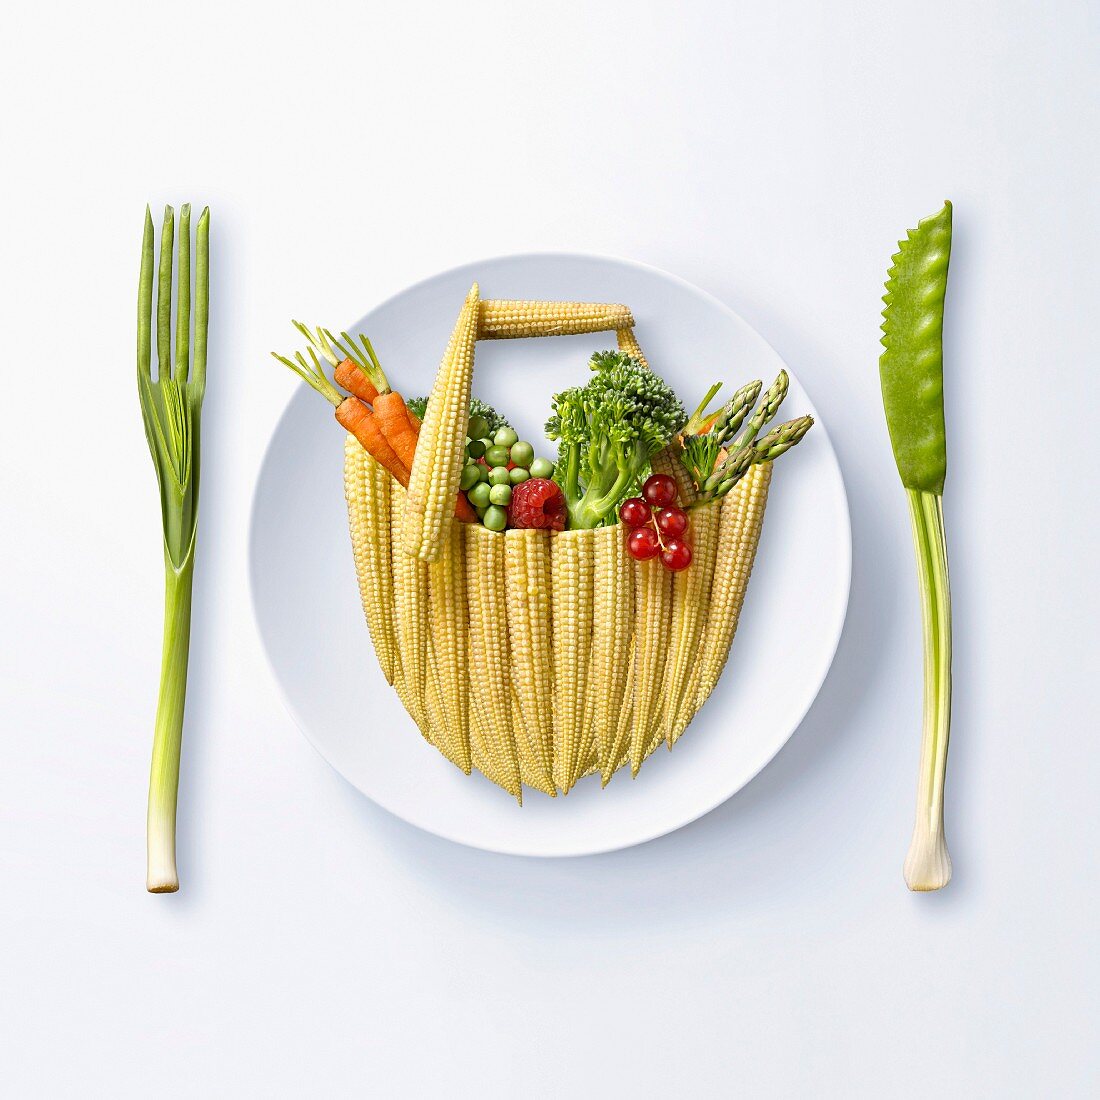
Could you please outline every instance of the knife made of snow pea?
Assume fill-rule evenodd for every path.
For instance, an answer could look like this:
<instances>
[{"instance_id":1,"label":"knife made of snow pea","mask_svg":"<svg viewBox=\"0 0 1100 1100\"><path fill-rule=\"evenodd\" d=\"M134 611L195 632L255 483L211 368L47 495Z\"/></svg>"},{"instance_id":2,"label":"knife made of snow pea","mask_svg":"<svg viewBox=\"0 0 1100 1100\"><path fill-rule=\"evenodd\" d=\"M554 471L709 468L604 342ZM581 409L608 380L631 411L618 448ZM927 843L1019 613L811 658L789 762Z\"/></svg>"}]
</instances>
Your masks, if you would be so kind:
<instances>
[{"instance_id":1,"label":"knife made of snow pea","mask_svg":"<svg viewBox=\"0 0 1100 1100\"><path fill-rule=\"evenodd\" d=\"M939 890L951 880L952 866L944 835L944 791L951 711L951 602L942 500L946 471L946 442L943 390L942 328L952 237L952 206L947 201L940 211L922 220L899 244L886 284L880 375L886 417L896 463L908 500L915 543L922 608L924 651L924 715L915 828L904 868L905 881L912 891Z\"/></svg>"}]
</instances>

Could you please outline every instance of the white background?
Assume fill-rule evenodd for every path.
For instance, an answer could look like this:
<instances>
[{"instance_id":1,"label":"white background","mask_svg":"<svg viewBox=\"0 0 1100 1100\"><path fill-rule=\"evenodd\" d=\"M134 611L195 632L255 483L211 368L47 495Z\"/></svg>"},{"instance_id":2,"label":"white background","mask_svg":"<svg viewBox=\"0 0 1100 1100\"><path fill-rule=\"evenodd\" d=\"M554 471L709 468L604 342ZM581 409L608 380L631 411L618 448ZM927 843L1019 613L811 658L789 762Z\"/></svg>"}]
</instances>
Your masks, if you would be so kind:
<instances>
[{"instance_id":1,"label":"white background","mask_svg":"<svg viewBox=\"0 0 1100 1100\"><path fill-rule=\"evenodd\" d=\"M575 4L327 4L311 4L27 6L8 19L0 46L3 362L0 435L2 676L0 767L0 1059L8 1095L471 1096L1080 1096L1097 1090L1098 763L1095 498L1098 104L1095 3ZM665 267L717 294L755 325L801 376L830 427L848 483L856 542L850 616L833 671L808 719L776 761L734 800L683 832L617 855L556 863L489 856L418 833L368 803L320 762L280 706L252 624L246 557L250 495L263 447L294 382L267 359L294 315L349 320L411 281L475 257L544 247L622 254ZM144 893L144 800L159 649L161 567L155 495L133 380L134 302L142 209L186 200L213 207L214 293L202 528L180 823L181 893L155 898ZM948 196L957 204L946 347L951 469L947 500L957 627L956 704L948 796L955 881L939 896L908 895L899 874L912 820L920 706L918 605L904 500L888 451L876 379L879 289L897 235Z\"/></svg>"}]
</instances>

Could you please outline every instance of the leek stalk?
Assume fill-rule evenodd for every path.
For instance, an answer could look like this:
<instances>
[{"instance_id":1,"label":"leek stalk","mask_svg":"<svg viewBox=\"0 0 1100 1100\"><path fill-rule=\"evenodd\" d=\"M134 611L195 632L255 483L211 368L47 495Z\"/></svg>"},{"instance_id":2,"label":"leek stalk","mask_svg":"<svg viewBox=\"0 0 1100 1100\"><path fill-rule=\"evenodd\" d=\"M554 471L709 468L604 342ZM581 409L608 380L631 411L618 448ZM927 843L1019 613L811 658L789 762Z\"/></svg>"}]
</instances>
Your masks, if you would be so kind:
<instances>
[{"instance_id":1,"label":"leek stalk","mask_svg":"<svg viewBox=\"0 0 1100 1100\"><path fill-rule=\"evenodd\" d=\"M943 888L951 878L952 866L944 835L944 796L951 707L951 601L941 494L909 489L907 493L916 548L922 612L924 680L924 721L919 768L917 810L912 840L904 866L904 877L911 890L925 891Z\"/></svg>"},{"instance_id":2,"label":"leek stalk","mask_svg":"<svg viewBox=\"0 0 1100 1100\"><path fill-rule=\"evenodd\" d=\"M194 342L191 346L191 268L190 207L181 207L176 265L176 333L174 358L171 337L172 256L176 217L171 207L166 207L162 229L156 300L157 377L152 376L154 230L151 215L146 209L138 295L137 381L146 437L155 468L160 495L165 576L165 605L161 677L154 731L147 820L147 890L156 893L176 892L179 886L176 864L176 816L188 663L199 490L200 422L206 379L209 285L209 210L204 210L197 223L196 240Z\"/></svg>"}]
</instances>

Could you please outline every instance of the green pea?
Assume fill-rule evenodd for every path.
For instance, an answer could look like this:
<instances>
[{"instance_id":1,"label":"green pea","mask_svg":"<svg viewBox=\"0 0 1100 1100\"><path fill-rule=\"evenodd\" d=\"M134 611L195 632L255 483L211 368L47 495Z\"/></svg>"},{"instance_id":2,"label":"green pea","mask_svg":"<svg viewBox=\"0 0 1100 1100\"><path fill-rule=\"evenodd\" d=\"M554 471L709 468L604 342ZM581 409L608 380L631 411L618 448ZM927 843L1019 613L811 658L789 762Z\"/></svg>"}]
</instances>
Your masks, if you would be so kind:
<instances>
[{"instance_id":1,"label":"green pea","mask_svg":"<svg viewBox=\"0 0 1100 1100\"><path fill-rule=\"evenodd\" d=\"M460 488L465 491L474 487L480 480L480 472L481 467L475 463L468 463L463 467L460 477Z\"/></svg>"},{"instance_id":2,"label":"green pea","mask_svg":"<svg viewBox=\"0 0 1100 1100\"><path fill-rule=\"evenodd\" d=\"M481 438L480 441L483 445L486 451L494 444L493 440L487 436Z\"/></svg>"},{"instance_id":3,"label":"green pea","mask_svg":"<svg viewBox=\"0 0 1100 1100\"><path fill-rule=\"evenodd\" d=\"M493 445L486 450L485 457L490 466L502 466L507 464L510 460L508 447L501 445Z\"/></svg>"},{"instance_id":4,"label":"green pea","mask_svg":"<svg viewBox=\"0 0 1100 1100\"><path fill-rule=\"evenodd\" d=\"M530 465L530 473L532 477L538 478L549 479L553 476L554 470L554 464L544 458L539 457L534 459Z\"/></svg>"},{"instance_id":5,"label":"green pea","mask_svg":"<svg viewBox=\"0 0 1100 1100\"><path fill-rule=\"evenodd\" d=\"M486 510L482 518L482 522L487 529L494 531L504 531L507 524L507 513L505 508L494 505L490 505Z\"/></svg>"},{"instance_id":6,"label":"green pea","mask_svg":"<svg viewBox=\"0 0 1100 1100\"><path fill-rule=\"evenodd\" d=\"M512 485L517 485L529 479L530 473L525 469L519 466L515 466L509 473L509 480Z\"/></svg>"},{"instance_id":7,"label":"green pea","mask_svg":"<svg viewBox=\"0 0 1100 1100\"><path fill-rule=\"evenodd\" d=\"M500 428L495 434L494 439L495 444L509 448L519 440L518 434L513 428L505 426Z\"/></svg>"},{"instance_id":8,"label":"green pea","mask_svg":"<svg viewBox=\"0 0 1100 1100\"><path fill-rule=\"evenodd\" d=\"M474 438L467 441L466 451L469 457L473 459L481 458L486 452L486 448L483 440L479 438Z\"/></svg>"},{"instance_id":9,"label":"green pea","mask_svg":"<svg viewBox=\"0 0 1100 1100\"><path fill-rule=\"evenodd\" d=\"M468 500L477 508L486 508L490 503L490 486L484 482L479 482L470 489L468 493Z\"/></svg>"},{"instance_id":10,"label":"green pea","mask_svg":"<svg viewBox=\"0 0 1100 1100\"><path fill-rule=\"evenodd\" d=\"M529 467L534 458L534 447L528 442L520 440L513 444L510 449L510 457L512 462L519 466L525 467Z\"/></svg>"},{"instance_id":11,"label":"green pea","mask_svg":"<svg viewBox=\"0 0 1100 1100\"><path fill-rule=\"evenodd\" d=\"M488 479L490 485L506 485L510 483L509 471L503 466L495 466L489 470Z\"/></svg>"},{"instance_id":12,"label":"green pea","mask_svg":"<svg viewBox=\"0 0 1100 1100\"><path fill-rule=\"evenodd\" d=\"M476 414L469 419L468 434L472 439L478 439L488 436L490 427L486 418Z\"/></svg>"},{"instance_id":13,"label":"green pea","mask_svg":"<svg viewBox=\"0 0 1100 1100\"><path fill-rule=\"evenodd\" d=\"M510 485L504 484L499 484L491 487L490 492L490 500L491 504L499 506L506 506L511 503L512 493L512 489Z\"/></svg>"}]
</instances>

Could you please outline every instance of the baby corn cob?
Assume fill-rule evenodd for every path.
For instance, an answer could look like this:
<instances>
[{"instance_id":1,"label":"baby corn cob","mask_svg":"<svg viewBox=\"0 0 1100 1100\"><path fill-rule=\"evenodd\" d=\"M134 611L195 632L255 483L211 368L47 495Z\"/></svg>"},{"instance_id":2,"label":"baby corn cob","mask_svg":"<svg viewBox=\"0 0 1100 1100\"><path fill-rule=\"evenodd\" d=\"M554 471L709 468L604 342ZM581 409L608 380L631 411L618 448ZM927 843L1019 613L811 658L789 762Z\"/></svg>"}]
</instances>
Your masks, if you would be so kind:
<instances>
[{"instance_id":1,"label":"baby corn cob","mask_svg":"<svg viewBox=\"0 0 1100 1100\"><path fill-rule=\"evenodd\" d=\"M662 737L662 698L664 686L663 674L668 650L672 595L672 576L657 559L635 562L635 647L634 706L630 750L632 772L636 776L642 763Z\"/></svg>"},{"instance_id":2,"label":"baby corn cob","mask_svg":"<svg viewBox=\"0 0 1100 1100\"><path fill-rule=\"evenodd\" d=\"M404 544L407 553L425 561L435 560L440 554L453 519L454 503L464 459L472 374L478 323L479 290L476 282L468 294L433 385L433 400L429 403L419 435L408 488Z\"/></svg>"},{"instance_id":3,"label":"baby corn cob","mask_svg":"<svg viewBox=\"0 0 1100 1100\"><path fill-rule=\"evenodd\" d=\"M518 803L522 806L522 786L516 794L516 781L510 770L501 764L499 757L493 755L490 740L484 720L483 709L477 702L472 696L469 711L469 721L471 741L471 752L473 767L492 782L517 798ZM473 645L469 651L472 659Z\"/></svg>"},{"instance_id":4,"label":"baby corn cob","mask_svg":"<svg viewBox=\"0 0 1100 1100\"><path fill-rule=\"evenodd\" d=\"M753 466L722 502L717 551L707 621L699 654L695 707L699 708L713 690L724 668L736 630L761 531L773 464L767 462Z\"/></svg>"},{"instance_id":5,"label":"baby corn cob","mask_svg":"<svg viewBox=\"0 0 1100 1100\"><path fill-rule=\"evenodd\" d=\"M627 648L627 671L622 706L616 718L614 737L608 755L609 763L602 774L602 786L606 787L612 775L624 765L629 758L634 709L635 658L636 649L633 632ZM633 588L634 579L633 574L630 582Z\"/></svg>"},{"instance_id":6,"label":"baby corn cob","mask_svg":"<svg viewBox=\"0 0 1100 1100\"><path fill-rule=\"evenodd\" d=\"M469 774L454 750L452 740L447 731L444 716L444 708L439 691L438 678L429 672L426 680L425 701L424 707L428 726L424 732L427 740L449 761ZM431 646L429 642L429 664L431 660Z\"/></svg>"},{"instance_id":7,"label":"baby corn cob","mask_svg":"<svg viewBox=\"0 0 1100 1100\"><path fill-rule=\"evenodd\" d=\"M470 687L470 710L476 714L485 752L493 769L492 779L521 800L521 780L516 745L512 730L506 607L503 587L505 538L477 524L463 525L471 649L469 667L477 682Z\"/></svg>"},{"instance_id":8,"label":"baby corn cob","mask_svg":"<svg viewBox=\"0 0 1100 1100\"><path fill-rule=\"evenodd\" d=\"M428 564L405 555L400 546L402 523L406 510L405 493L394 481L391 485L392 563L394 594L394 610L399 659L399 673L395 677L394 685L405 706L427 740L434 744L425 707L425 694L427 675L428 601Z\"/></svg>"},{"instance_id":9,"label":"baby corn cob","mask_svg":"<svg viewBox=\"0 0 1100 1100\"><path fill-rule=\"evenodd\" d=\"M631 356L648 368L648 363L635 336L632 325L628 327L622 327L617 330L617 343L619 350Z\"/></svg>"},{"instance_id":10,"label":"baby corn cob","mask_svg":"<svg viewBox=\"0 0 1100 1100\"><path fill-rule=\"evenodd\" d=\"M362 605L380 666L388 683L393 684L397 649L394 628L394 585L391 562L390 474L368 454L350 432L345 439L345 489L355 566Z\"/></svg>"},{"instance_id":11,"label":"baby corn cob","mask_svg":"<svg viewBox=\"0 0 1100 1100\"><path fill-rule=\"evenodd\" d=\"M553 697L553 657L552 653L550 531L535 529L512 529L504 534L505 554L504 576L511 661L511 679L516 695L515 737L525 782L552 795L556 794L553 777L554 736L550 710Z\"/></svg>"},{"instance_id":12,"label":"baby corn cob","mask_svg":"<svg viewBox=\"0 0 1100 1100\"><path fill-rule=\"evenodd\" d=\"M595 529L557 532L551 539L551 557L553 624L552 646L555 687L553 698L554 722L554 779L564 793L568 793L579 777L586 762L591 734L584 727L585 700L593 626L593 589ZM593 687L601 691L603 686L601 681Z\"/></svg>"},{"instance_id":13,"label":"baby corn cob","mask_svg":"<svg viewBox=\"0 0 1100 1100\"><path fill-rule=\"evenodd\" d=\"M516 739L522 783L552 797L556 797L557 791L552 778L552 764L547 768L531 749L524 736L524 716L514 681L510 688L512 721Z\"/></svg>"},{"instance_id":14,"label":"baby corn cob","mask_svg":"<svg viewBox=\"0 0 1100 1100\"><path fill-rule=\"evenodd\" d=\"M614 330L634 325L632 314L625 305L615 304L542 301L486 300L480 303L478 334L479 339L494 339L572 335Z\"/></svg>"},{"instance_id":15,"label":"baby corn cob","mask_svg":"<svg viewBox=\"0 0 1100 1100\"><path fill-rule=\"evenodd\" d=\"M634 629L633 608L634 569L627 552L621 526L615 525L595 530L592 646L585 727L593 732L603 786L607 784L622 754L629 726L625 726L621 743L619 720L625 705L630 655L630 644Z\"/></svg>"},{"instance_id":16,"label":"baby corn cob","mask_svg":"<svg viewBox=\"0 0 1100 1100\"><path fill-rule=\"evenodd\" d=\"M714 572L721 508L716 504L707 504L691 510L691 534L694 556L689 568L675 574L673 582L673 608L670 638L671 648L667 666L664 728L668 747L672 747L694 714L694 694L689 695L691 676L700 659L700 641L704 628ZM688 713L681 723L682 712L686 709Z\"/></svg>"},{"instance_id":17,"label":"baby corn cob","mask_svg":"<svg viewBox=\"0 0 1100 1100\"><path fill-rule=\"evenodd\" d=\"M439 712L432 714L432 724L448 757L468 775L471 769L470 739L468 721L467 616L466 583L463 534L460 525L452 524L443 554L428 566L430 642L430 674L434 683Z\"/></svg>"}]
</instances>

